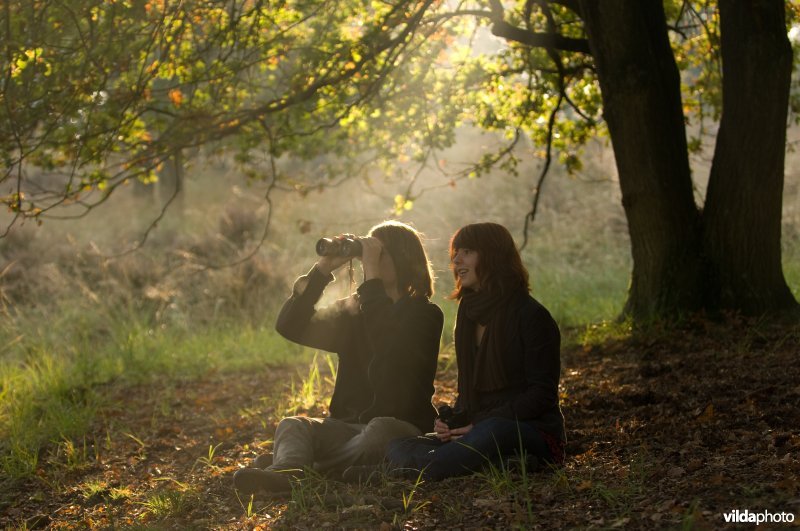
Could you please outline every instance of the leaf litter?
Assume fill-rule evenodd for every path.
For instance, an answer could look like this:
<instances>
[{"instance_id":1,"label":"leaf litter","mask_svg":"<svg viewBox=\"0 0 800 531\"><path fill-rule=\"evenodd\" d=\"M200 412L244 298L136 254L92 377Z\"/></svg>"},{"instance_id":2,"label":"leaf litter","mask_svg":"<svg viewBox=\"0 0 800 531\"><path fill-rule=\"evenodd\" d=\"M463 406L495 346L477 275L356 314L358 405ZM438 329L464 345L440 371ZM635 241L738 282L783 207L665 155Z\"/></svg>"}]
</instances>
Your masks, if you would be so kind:
<instances>
[{"instance_id":1,"label":"leaf litter","mask_svg":"<svg viewBox=\"0 0 800 531\"><path fill-rule=\"evenodd\" d=\"M676 329L656 330L591 346L575 345L563 349L562 404L569 432L565 467L532 471L494 469L478 475L432 483L383 478L374 486L347 485L321 478L311 479L289 498L240 500L232 490L232 472L270 449L276 423L286 411L288 383L298 367L270 367L259 373L211 373L195 381L161 382L111 390L113 396L83 440L57 444L43 452L36 475L20 480L0 479L0 526L13 529L78 529L144 527L164 529L301 529L342 528L388 529L609 528L642 529L682 527L711 530L725 526L723 514L736 510L800 513L800 326L734 317L722 323L697 318ZM451 402L455 392L455 364L442 364L434 402ZM327 389L301 414L324 415Z\"/></svg>"}]
</instances>

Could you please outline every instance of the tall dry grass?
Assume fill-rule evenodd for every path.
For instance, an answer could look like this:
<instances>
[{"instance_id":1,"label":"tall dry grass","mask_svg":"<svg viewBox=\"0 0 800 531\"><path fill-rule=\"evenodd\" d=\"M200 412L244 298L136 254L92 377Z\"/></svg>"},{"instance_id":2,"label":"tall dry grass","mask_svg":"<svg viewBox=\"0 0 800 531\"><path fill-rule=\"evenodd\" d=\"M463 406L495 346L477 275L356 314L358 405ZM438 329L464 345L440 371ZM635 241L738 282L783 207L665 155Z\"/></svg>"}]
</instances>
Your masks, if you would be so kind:
<instances>
[{"instance_id":1,"label":"tall dry grass","mask_svg":"<svg viewBox=\"0 0 800 531\"><path fill-rule=\"evenodd\" d=\"M0 467L11 476L30 475L53 447L81 436L103 403L103 385L126 385L154 378L189 378L208 370L236 370L272 362L310 359L312 355L276 336L272 328L277 308L288 294L293 279L314 264L314 243L320 236L347 232L362 234L384 219L397 217L421 229L437 278L435 299L447 317L443 343L451 341L456 304L446 298L453 286L447 255L448 239L459 226L477 221L494 221L507 225L519 243L540 166L534 161L521 164L518 177L496 172L477 179L457 180L431 172L422 174L413 186L414 206L399 215L393 211L395 194L404 192L413 168L399 165L388 181L376 173L321 190L306 188L304 193L275 189L268 202L264 199L267 183L244 180L234 166L220 161L199 159L190 163L183 198L161 219L139 251L131 252L161 210L163 196L127 189L87 217L73 221L47 221L40 227L30 224L18 228L0 242ZM601 145L591 151L582 172L571 176L555 169L545 182L540 207L522 258L531 272L532 293L548 307L564 329L615 319L624 301L631 267L629 241L611 152ZM800 224L797 162L788 162L783 239L786 276L796 296L800 297ZM281 160L284 177L317 179L315 166ZM336 284L327 290L322 304L350 293L349 275L341 270ZM481 136L465 138L469 152L483 152L497 141ZM452 150L445 155L452 161L475 158ZM261 240L267 218L271 226L265 242Z\"/></svg>"},{"instance_id":2,"label":"tall dry grass","mask_svg":"<svg viewBox=\"0 0 800 531\"><path fill-rule=\"evenodd\" d=\"M115 257L115 239L125 237L111 227L120 220L111 217L100 230L74 233L59 226L49 231L26 225L0 242L0 316L0 468L11 477L30 475L50 455L46 452L84 434L103 403L108 385L129 385L157 378L188 378L210 371L226 371L304 358L303 350L282 340L271 328L275 312L287 294L284 274L279 274L284 259L277 249L266 248L249 259L228 267L209 267L234 262L244 257L256 230L254 218L248 211L229 208L219 216L217 224L203 232L180 232L167 224L164 231L157 231L142 251Z\"/></svg>"}]
</instances>

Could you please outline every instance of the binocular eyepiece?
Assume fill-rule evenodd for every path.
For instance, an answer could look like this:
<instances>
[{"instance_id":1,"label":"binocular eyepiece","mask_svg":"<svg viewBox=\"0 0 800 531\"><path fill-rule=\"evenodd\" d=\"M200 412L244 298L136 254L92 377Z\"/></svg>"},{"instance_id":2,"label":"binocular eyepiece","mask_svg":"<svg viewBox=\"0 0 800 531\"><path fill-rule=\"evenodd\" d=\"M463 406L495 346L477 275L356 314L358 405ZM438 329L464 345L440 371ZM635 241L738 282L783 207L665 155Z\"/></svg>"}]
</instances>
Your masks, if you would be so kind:
<instances>
[{"instance_id":1,"label":"binocular eyepiece","mask_svg":"<svg viewBox=\"0 0 800 531\"><path fill-rule=\"evenodd\" d=\"M319 256L359 257L362 253L362 246L360 241L356 238L348 236L343 238L322 238L317 241L316 246L316 251Z\"/></svg>"}]
</instances>

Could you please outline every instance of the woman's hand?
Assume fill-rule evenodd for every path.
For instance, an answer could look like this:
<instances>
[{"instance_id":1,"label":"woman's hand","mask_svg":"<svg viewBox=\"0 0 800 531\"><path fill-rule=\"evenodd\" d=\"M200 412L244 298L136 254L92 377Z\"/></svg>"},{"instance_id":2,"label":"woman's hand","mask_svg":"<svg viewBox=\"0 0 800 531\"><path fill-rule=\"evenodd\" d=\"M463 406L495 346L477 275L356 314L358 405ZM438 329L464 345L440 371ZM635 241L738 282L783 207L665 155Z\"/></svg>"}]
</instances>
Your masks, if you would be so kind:
<instances>
[{"instance_id":1,"label":"woman's hand","mask_svg":"<svg viewBox=\"0 0 800 531\"><path fill-rule=\"evenodd\" d=\"M383 245L381 241L374 237L363 237L359 238L362 248L362 253L361 257L365 280L369 280L375 278L380 278L380 262L383 249Z\"/></svg>"},{"instance_id":2,"label":"woman's hand","mask_svg":"<svg viewBox=\"0 0 800 531\"><path fill-rule=\"evenodd\" d=\"M450 429L446 423L437 418L434 424L434 431L438 439L443 442L447 442L456 440L467 433L473 428L473 424L469 424L458 428Z\"/></svg>"},{"instance_id":3,"label":"woman's hand","mask_svg":"<svg viewBox=\"0 0 800 531\"><path fill-rule=\"evenodd\" d=\"M449 430L450 440L455 440L459 438L467 433L473 428L473 424L471 422L470 424L457 428Z\"/></svg>"},{"instance_id":4,"label":"woman's hand","mask_svg":"<svg viewBox=\"0 0 800 531\"><path fill-rule=\"evenodd\" d=\"M436 436L440 441L444 442L448 442L451 437L450 430L446 423L441 420L437 418L434 423L434 431Z\"/></svg>"}]
</instances>

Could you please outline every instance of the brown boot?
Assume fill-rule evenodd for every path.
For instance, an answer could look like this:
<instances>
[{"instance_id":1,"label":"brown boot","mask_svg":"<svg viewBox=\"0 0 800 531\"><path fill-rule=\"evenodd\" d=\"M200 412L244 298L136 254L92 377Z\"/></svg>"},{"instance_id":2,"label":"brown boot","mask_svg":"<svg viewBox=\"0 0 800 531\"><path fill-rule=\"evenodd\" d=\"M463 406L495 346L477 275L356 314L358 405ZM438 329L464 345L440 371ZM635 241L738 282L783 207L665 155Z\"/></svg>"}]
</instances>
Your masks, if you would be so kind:
<instances>
[{"instance_id":1,"label":"brown boot","mask_svg":"<svg viewBox=\"0 0 800 531\"><path fill-rule=\"evenodd\" d=\"M262 454L255 458L252 464L252 468L265 469L269 467L269 466L273 464L273 454Z\"/></svg>"},{"instance_id":2,"label":"brown boot","mask_svg":"<svg viewBox=\"0 0 800 531\"><path fill-rule=\"evenodd\" d=\"M276 471L253 468L245 468L237 471L234 475L233 480L235 489L247 496L263 491L276 494L281 493L291 493L291 479L299 479L302 475L302 471L298 470Z\"/></svg>"}]
</instances>

